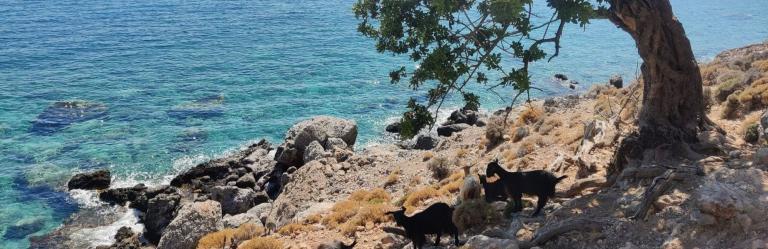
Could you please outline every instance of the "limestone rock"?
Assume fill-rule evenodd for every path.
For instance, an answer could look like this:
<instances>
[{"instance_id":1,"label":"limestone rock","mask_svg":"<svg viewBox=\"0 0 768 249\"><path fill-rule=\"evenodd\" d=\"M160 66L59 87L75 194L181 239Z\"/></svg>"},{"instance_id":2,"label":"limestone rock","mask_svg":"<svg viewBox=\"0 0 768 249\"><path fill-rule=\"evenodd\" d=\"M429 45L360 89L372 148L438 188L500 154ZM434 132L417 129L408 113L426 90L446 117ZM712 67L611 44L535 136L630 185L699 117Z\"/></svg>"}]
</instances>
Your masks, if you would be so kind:
<instances>
[{"instance_id":1,"label":"limestone rock","mask_svg":"<svg viewBox=\"0 0 768 249\"><path fill-rule=\"evenodd\" d=\"M88 190L101 189L108 189L111 182L111 174L109 170L103 169L92 172L86 173L82 173L74 175L68 183L68 190L77 189L84 189Z\"/></svg>"},{"instance_id":2,"label":"limestone rock","mask_svg":"<svg viewBox=\"0 0 768 249\"><path fill-rule=\"evenodd\" d=\"M221 205L217 202L209 200L204 202L197 202L186 204L180 209L175 219L167 226L157 247L159 249L181 249L196 248L199 240L206 234L216 231L220 229L220 222L222 215L221 210Z\"/></svg>"},{"instance_id":3,"label":"limestone rock","mask_svg":"<svg viewBox=\"0 0 768 249\"><path fill-rule=\"evenodd\" d=\"M325 166L317 161L313 161L305 165L292 174L290 182L285 186L284 190L274 201L267 219L267 223L273 223L277 228L288 223L301 211L307 209L315 204L322 202L324 198L327 198L325 189L330 187L330 183L324 171Z\"/></svg>"},{"instance_id":4,"label":"limestone rock","mask_svg":"<svg viewBox=\"0 0 768 249\"><path fill-rule=\"evenodd\" d=\"M242 176L238 178L236 182L236 186L242 188L251 188L255 187L256 183L256 181L252 173L247 173Z\"/></svg>"},{"instance_id":5,"label":"limestone rock","mask_svg":"<svg viewBox=\"0 0 768 249\"><path fill-rule=\"evenodd\" d=\"M353 146L357 137L357 125L354 121L341 119L327 116L318 116L307 120L301 121L288 130L285 137L285 141L278 149L275 155L275 160L286 165L293 166L299 166L304 164L303 157L305 150L313 141L324 142L330 138L341 138L349 147Z\"/></svg>"},{"instance_id":6,"label":"limestone rock","mask_svg":"<svg viewBox=\"0 0 768 249\"><path fill-rule=\"evenodd\" d=\"M257 194L251 189L245 189L232 186L218 186L211 189L211 199L220 203L223 213L232 215L245 212L257 204L256 202Z\"/></svg>"},{"instance_id":7,"label":"limestone rock","mask_svg":"<svg viewBox=\"0 0 768 249\"><path fill-rule=\"evenodd\" d=\"M174 217L175 212L180 203L181 197L177 194L164 194L159 194L153 198L149 199L147 205L147 210L143 219L143 223L145 224L146 231L143 236L153 243L158 243L164 230Z\"/></svg>"},{"instance_id":8,"label":"limestone rock","mask_svg":"<svg viewBox=\"0 0 768 249\"><path fill-rule=\"evenodd\" d=\"M222 224L224 228L235 228L245 223L251 223L259 225L263 225L262 218L266 216L269 212L272 206L272 203L262 203L250 209L246 212L240 214L234 215L225 215L222 220Z\"/></svg>"},{"instance_id":9,"label":"limestone rock","mask_svg":"<svg viewBox=\"0 0 768 249\"><path fill-rule=\"evenodd\" d=\"M323 157L324 149L321 144L317 141L312 141L306 148L304 152L303 158L303 162L305 163L322 158Z\"/></svg>"},{"instance_id":10,"label":"limestone rock","mask_svg":"<svg viewBox=\"0 0 768 249\"><path fill-rule=\"evenodd\" d=\"M466 247L473 249L515 249L519 248L516 240L504 239L488 237L484 235L477 235L470 238L466 243Z\"/></svg>"}]
</instances>

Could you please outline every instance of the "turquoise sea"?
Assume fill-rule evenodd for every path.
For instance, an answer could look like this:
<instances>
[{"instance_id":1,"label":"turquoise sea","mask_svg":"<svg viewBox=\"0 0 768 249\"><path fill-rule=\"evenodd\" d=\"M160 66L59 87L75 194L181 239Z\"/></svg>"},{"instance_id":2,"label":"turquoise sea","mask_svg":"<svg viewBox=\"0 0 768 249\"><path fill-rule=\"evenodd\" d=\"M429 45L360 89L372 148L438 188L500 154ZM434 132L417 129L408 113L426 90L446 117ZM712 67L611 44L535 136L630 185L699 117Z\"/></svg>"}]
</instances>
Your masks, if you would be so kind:
<instances>
[{"instance_id":1,"label":"turquoise sea","mask_svg":"<svg viewBox=\"0 0 768 249\"><path fill-rule=\"evenodd\" d=\"M264 138L277 144L293 122L316 115L332 115L356 120L361 128L357 149L372 143L386 142L382 128L401 111L409 97L423 98L423 92L414 92L404 85L390 85L386 74L398 65L414 65L405 59L376 53L372 42L356 33L356 21L351 11L352 0L202 1L0 1L0 237L0 248L27 248L28 237L48 233L83 205L62 187L73 173L98 168L111 168L117 185L130 185L138 181L156 182L197 162L239 147L249 141ZM560 56L551 63L534 64L534 82L546 90L535 94L539 97L572 92L551 81L553 73L563 73L580 82L580 91L592 83L606 81L613 74L621 74L627 81L633 77L639 60L631 38L605 20L596 20L585 28L567 26ZM699 61L706 61L722 50L764 41L768 38L768 1L672 0L675 11L684 25ZM94 107L78 120L50 123L61 118L53 103L73 100L85 101ZM504 104L496 95L483 95L483 108L494 109ZM500 93L508 98L512 90L506 89Z\"/></svg>"}]
</instances>

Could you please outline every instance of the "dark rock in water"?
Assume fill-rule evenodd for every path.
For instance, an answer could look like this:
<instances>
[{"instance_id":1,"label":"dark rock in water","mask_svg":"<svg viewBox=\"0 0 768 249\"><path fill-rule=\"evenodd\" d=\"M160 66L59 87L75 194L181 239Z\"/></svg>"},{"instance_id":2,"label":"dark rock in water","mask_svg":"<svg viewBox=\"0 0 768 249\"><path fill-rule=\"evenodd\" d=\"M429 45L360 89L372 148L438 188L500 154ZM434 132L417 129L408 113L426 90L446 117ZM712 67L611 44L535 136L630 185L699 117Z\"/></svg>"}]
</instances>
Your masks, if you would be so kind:
<instances>
[{"instance_id":1,"label":"dark rock in water","mask_svg":"<svg viewBox=\"0 0 768 249\"><path fill-rule=\"evenodd\" d=\"M118 230L114 238L116 242L109 246L99 246L95 249L137 249L141 248L141 242L139 239L139 235L135 233L128 227L122 227L118 229Z\"/></svg>"},{"instance_id":2,"label":"dark rock in water","mask_svg":"<svg viewBox=\"0 0 768 249\"><path fill-rule=\"evenodd\" d=\"M470 125L462 123L456 123L458 124L453 124L439 127L437 128L437 132L439 136L444 136L448 137L452 135L453 133L458 132L465 129L470 127Z\"/></svg>"},{"instance_id":3,"label":"dark rock in water","mask_svg":"<svg viewBox=\"0 0 768 249\"><path fill-rule=\"evenodd\" d=\"M623 86L623 80L621 76L619 75L615 74L611 76L611 77L609 80L609 84L617 88L622 88Z\"/></svg>"},{"instance_id":4,"label":"dark rock in water","mask_svg":"<svg viewBox=\"0 0 768 249\"><path fill-rule=\"evenodd\" d=\"M175 188L168 186L163 186L151 189L142 184L137 184L136 186L127 188L121 188L109 189L99 194L99 199L110 204L124 205L130 201L129 207L133 208L146 213L149 200L162 193L171 194L177 192Z\"/></svg>"},{"instance_id":5,"label":"dark rock in water","mask_svg":"<svg viewBox=\"0 0 768 249\"><path fill-rule=\"evenodd\" d=\"M156 196L148 201L146 212L142 220L145 225L146 229L144 236L145 238L154 244L158 243L161 237L163 230L173 219L176 211L180 203L181 197L176 193L167 194L163 193Z\"/></svg>"},{"instance_id":6,"label":"dark rock in water","mask_svg":"<svg viewBox=\"0 0 768 249\"><path fill-rule=\"evenodd\" d=\"M106 105L98 103L92 103L84 101L59 101L46 108L42 113L37 116L30 129L30 132L39 135L49 135L65 128L74 123L82 122L103 117L107 114L108 109Z\"/></svg>"},{"instance_id":7,"label":"dark rock in water","mask_svg":"<svg viewBox=\"0 0 768 249\"><path fill-rule=\"evenodd\" d=\"M90 190L99 189L97 190L109 188L111 181L111 175L109 170L103 169L92 172L76 174L72 177L68 183L68 190L77 189L83 189Z\"/></svg>"},{"instance_id":8,"label":"dark rock in water","mask_svg":"<svg viewBox=\"0 0 768 249\"><path fill-rule=\"evenodd\" d=\"M401 130L401 124L399 121L390 124L386 126L385 130L386 132L395 133L399 133Z\"/></svg>"},{"instance_id":9,"label":"dark rock in water","mask_svg":"<svg viewBox=\"0 0 768 249\"><path fill-rule=\"evenodd\" d=\"M426 134L428 135L419 135L416 140L415 149L424 150L430 150L436 147L440 141L438 137L430 134Z\"/></svg>"},{"instance_id":10,"label":"dark rock in water","mask_svg":"<svg viewBox=\"0 0 768 249\"><path fill-rule=\"evenodd\" d=\"M34 249L69 248L89 248L90 242L79 240L75 241L69 236L82 230L82 228L90 228L109 225L117 221L124 214L121 212L113 212L114 209L94 208L86 208L65 218L63 225L57 228L50 233L39 236L30 236L29 239L31 243L29 248Z\"/></svg>"},{"instance_id":11,"label":"dark rock in water","mask_svg":"<svg viewBox=\"0 0 768 249\"><path fill-rule=\"evenodd\" d=\"M470 125L474 125L477 121L478 119L478 115L476 111L470 110L463 108L460 109L453 112L452 112L448 119L451 122L448 124L457 124L461 123Z\"/></svg>"},{"instance_id":12,"label":"dark rock in water","mask_svg":"<svg viewBox=\"0 0 768 249\"><path fill-rule=\"evenodd\" d=\"M568 80L568 77L566 75L558 73L554 75L555 79L562 80L560 81L564 81Z\"/></svg>"},{"instance_id":13,"label":"dark rock in water","mask_svg":"<svg viewBox=\"0 0 768 249\"><path fill-rule=\"evenodd\" d=\"M250 166L255 162L251 155L260 151L262 152L271 150L271 146L267 141L263 139L257 143L251 145L247 148L231 155L223 158L214 159L197 165L174 177L170 183L171 186L180 187L186 184L192 184L194 179L206 186L211 186L223 185L228 182L227 178L234 172L241 168L247 172L253 171ZM238 179L236 173L233 182ZM202 181L205 176L206 181Z\"/></svg>"},{"instance_id":14,"label":"dark rock in water","mask_svg":"<svg viewBox=\"0 0 768 249\"><path fill-rule=\"evenodd\" d=\"M11 240L18 240L23 239L27 236L36 232L43 228L45 223L42 219L37 219L31 222L27 222L20 224L14 225L7 228L3 236L4 239Z\"/></svg>"},{"instance_id":15,"label":"dark rock in water","mask_svg":"<svg viewBox=\"0 0 768 249\"><path fill-rule=\"evenodd\" d=\"M224 114L224 110L223 106L224 98L222 95L211 95L192 102L180 105L173 108L167 112L168 116L179 119L194 118L211 118L221 116Z\"/></svg>"}]
</instances>

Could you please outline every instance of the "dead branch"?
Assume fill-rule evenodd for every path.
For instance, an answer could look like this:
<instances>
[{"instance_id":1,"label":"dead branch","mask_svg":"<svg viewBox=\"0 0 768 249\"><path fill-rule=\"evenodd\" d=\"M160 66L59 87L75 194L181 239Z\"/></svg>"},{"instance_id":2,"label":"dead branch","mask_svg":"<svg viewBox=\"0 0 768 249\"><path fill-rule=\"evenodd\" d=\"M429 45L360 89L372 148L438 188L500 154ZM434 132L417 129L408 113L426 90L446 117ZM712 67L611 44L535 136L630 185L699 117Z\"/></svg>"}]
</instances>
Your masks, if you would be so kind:
<instances>
[{"instance_id":1,"label":"dead branch","mask_svg":"<svg viewBox=\"0 0 768 249\"><path fill-rule=\"evenodd\" d=\"M531 241L521 241L519 244L519 248L526 249L541 245L563 234L573 231L589 231L602 230L605 225L607 225L607 222L601 220L582 218L573 218L558 223L555 225L544 227L538 230Z\"/></svg>"},{"instance_id":2,"label":"dead branch","mask_svg":"<svg viewBox=\"0 0 768 249\"><path fill-rule=\"evenodd\" d=\"M580 179L573 183L569 189L564 192L560 192L556 194L556 197L563 198L570 198L577 195L583 191L584 189L596 187L602 187L607 186L608 181L606 177L602 176L593 176L588 178Z\"/></svg>"},{"instance_id":3,"label":"dead branch","mask_svg":"<svg viewBox=\"0 0 768 249\"><path fill-rule=\"evenodd\" d=\"M669 169L660 176L654 178L653 183L646 190L643 195L643 200L633 216L632 215L632 219L643 219L647 216L648 210L656 199L665 192L671 187L674 180L680 180L684 177L673 169Z\"/></svg>"}]
</instances>

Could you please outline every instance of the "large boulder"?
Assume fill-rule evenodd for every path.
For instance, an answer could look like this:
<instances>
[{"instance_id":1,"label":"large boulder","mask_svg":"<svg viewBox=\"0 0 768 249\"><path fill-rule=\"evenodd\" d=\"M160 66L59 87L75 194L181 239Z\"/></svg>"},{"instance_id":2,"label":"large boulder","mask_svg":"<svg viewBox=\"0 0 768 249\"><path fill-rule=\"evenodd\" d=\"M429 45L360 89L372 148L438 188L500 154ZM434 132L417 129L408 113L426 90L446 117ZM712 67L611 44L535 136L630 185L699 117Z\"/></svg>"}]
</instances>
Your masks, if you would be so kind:
<instances>
[{"instance_id":1,"label":"large boulder","mask_svg":"<svg viewBox=\"0 0 768 249\"><path fill-rule=\"evenodd\" d=\"M299 212L306 210L312 206L325 200L328 196L325 189L330 187L331 183L325 173L326 166L317 161L313 161L305 165L292 174L291 179L285 187L283 191L275 200L267 218L267 224L271 223L278 227L290 223Z\"/></svg>"},{"instance_id":2,"label":"large boulder","mask_svg":"<svg viewBox=\"0 0 768 249\"><path fill-rule=\"evenodd\" d=\"M399 133L401 130L401 122L398 121L390 124L386 126L385 130L386 132L395 133Z\"/></svg>"},{"instance_id":3,"label":"large boulder","mask_svg":"<svg viewBox=\"0 0 768 249\"><path fill-rule=\"evenodd\" d=\"M262 225L262 218L266 218L269 213L273 204L267 202L258 205L250 209L246 212L240 214L234 215L225 215L222 221L224 228L236 228L245 223L251 223L259 225Z\"/></svg>"},{"instance_id":4,"label":"large boulder","mask_svg":"<svg viewBox=\"0 0 768 249\"><path fill-rule=\"evenodd\" d=\"M434 148L438 145L440 141L439 137L432 134L421 134L423 135L418 135L416 139L414 148L416 149L423 150L430 150Z\"/></svg>"},{"instance_id":5,"label":"large boulder","mask_svg":"<svg viewBox=\"0 0 768 249\"><path fill-rule=\"evenodd\" d=\"M174 217L176 210L180 203L181 198L179 194L173 193L168 194L162 193L148 200L147 206L147 210L143 218L143 222L145 226L146 230L143 236L156 245L158 243L164 230L171 222Z\"/></svg>"},{"instance_id":6,"label":"large boulder","mask_svg":"<svg viewBox=\"0 0 768 249\"><path fill-rule=\"evenodd\" d=\"M251 189L245 189L232 186L216 186L211 189L211 199L220 203L222 208L222 213L234 215L245 212L257 204L257 193ZM261 198L262 201L265 198Z\"/></svg>"},{"instance_id":7,"label":"large boulder","mask_svg":"<svg viewBox=\"0 0 768 249\"><path fill-rule=\"evenodd\" d=\"M478 120L478 114L476 111L467 109L466 108L462 108L457 110L456 110L451 113L448 119L449 123L454 124L462 124L474 125Z\"/></svg>"},{"instance_id":8,"label":"large boulder","mask_svg":"<svg viewBox=\"0 0 768 249\"><path fill-rule=\"evenodd\" d=\"M765 225L765 218L768 212L764 207L768 206L768 192L764 187L768 180L768 176L762 170L754 168L742 169L735 169L724 168L712 172L700 187L696 189L696 206L698 215L695 219L702 225L727 224L734 224L741 228L738 232L748 231L752 228Z\"/></svg>"},{"instance_id":9,"label":"large boulder","mask_svg":"<svg viewBox=\"0 0 768 249\"><path fill-rule=\"evenodd\" d=\"M157 247L159 249L181 249L196 248L199 240L206 234L219 230L221 227L220 223L222 215L221 210L221 205L217 202L209 200L204 202L195 202L184 205L179 211L177 215L170 224L166 227Z\"/></svg>"},{"instance_id":10,"label":"large boulder","mask_svg":"<svg viewBox=\"0 0 768 249\"><path fill-rule=\"evenodd\" d=\"M314 140L323 145L328 138L340 138L350 147L354 146L355 141L357 137L357 125L355 121L326 116L318 116L310 119L299 122L289 129L286 134L284 143L278 147L275 156L275 160L283 164L291 166L299 166L304 164L303 156L306 149Z\"/></svg>"},{"instance_id":11,"label":"large boulder","mask_svg":"<svg viewBox=\"0 0 768 249\"><path fill-rule=\"evenodd\" d=\"M75 189L81 189L92 190L96 189L100 190L109 188L111 181L111 174L109 170L103 169L92 172L86 173L81 173L74 175L68 183L68 187L70 190Z\"/></svg>"},{"instance_id":12,"label":"large boulder","mask_svg":"<svg viewBox=\"0 0 768 249\"><path fill-rule=\"evenodd\" d=\"M497 238L490 237L483 235L477 235L470 238L466 243L466 247L474 249L517 249L519 248L518 244L516 240Z\"/></svg>"},{"instance_id":13,"label":"large boulder","mask_svg":"<svg viewBox=\"0 0 768 249\"><path fill-rule=\"evenodd\" d=\"M323 157L323 153L325 152L323 146L317 141L312 141L306 148L303 155L303 159L304 163L319 159Z\"/></svg>"},{"instance_id":14,"label":"large boulder","mask_svg":"<svg viewBox=\"0 0 768 249\"><path fill-rule=\"evenodd\" d=\"M142 184L138 184L133 187L123 188L117 188L109 189L99 194L99 199L110 204L125 205L126 203L130 203L129 207L137 209L143 212L147 211L148 200L149 200L159 194L164 193L175 193L177 189L167 186L163 186L155 188L149 188Z\"/></svg>"},{"instance_id":15,"label":"large boulder","mask_svg":"<svg viewBox=\"0 0 768 249\"><path fill-rule=\"evenodd\" d=\"M622 88L623 86L623 80L621 76L617 74L613 74L609 80L609 84L617 88Z\"/></svg>"}]
</instances>

